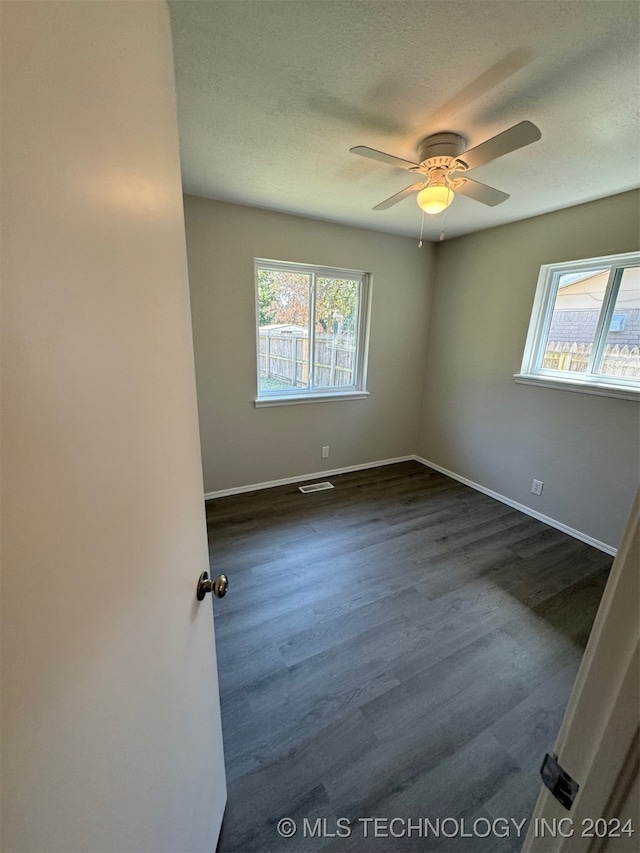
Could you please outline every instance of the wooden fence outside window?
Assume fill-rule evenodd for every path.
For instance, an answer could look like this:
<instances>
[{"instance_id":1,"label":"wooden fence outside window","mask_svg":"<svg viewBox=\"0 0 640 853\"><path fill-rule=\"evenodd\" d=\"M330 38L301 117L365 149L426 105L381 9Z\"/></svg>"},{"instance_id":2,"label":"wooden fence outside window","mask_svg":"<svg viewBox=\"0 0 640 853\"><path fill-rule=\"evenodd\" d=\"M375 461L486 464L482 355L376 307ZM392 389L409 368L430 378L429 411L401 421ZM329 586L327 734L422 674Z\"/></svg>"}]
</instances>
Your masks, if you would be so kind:
<instances>
[{"instance_id":1,"label":"wooden fence outside window","mask_svg":"<svg viewBox=\"0 0 640 853\"><path fill-rule=\"evenodd\" d=\"M586 371L593 344L563 343L556 343L551 341L547 344L543 360L543 367L549 369L581 373ZM600 368L601 374L619 377L640 377L640 349L637 345L632 347L607 344Z\"/></svg>"},{"instance_id":2,"label":"wooden fence outside window","mask_svg":"<svg viewBox=\"0 0 640 853\"><path fill-rule=\"evenodd\" d=\"M260 355L260 378L287 387L307 387L309 378L309 341L306 335L295 333L270 333L261 331L259 335ZM356 348L353 338L328 334L320 334L315 336L315 354L314 387L326 387L349 386L354 384Z\"/></svg>"}]
</instances>

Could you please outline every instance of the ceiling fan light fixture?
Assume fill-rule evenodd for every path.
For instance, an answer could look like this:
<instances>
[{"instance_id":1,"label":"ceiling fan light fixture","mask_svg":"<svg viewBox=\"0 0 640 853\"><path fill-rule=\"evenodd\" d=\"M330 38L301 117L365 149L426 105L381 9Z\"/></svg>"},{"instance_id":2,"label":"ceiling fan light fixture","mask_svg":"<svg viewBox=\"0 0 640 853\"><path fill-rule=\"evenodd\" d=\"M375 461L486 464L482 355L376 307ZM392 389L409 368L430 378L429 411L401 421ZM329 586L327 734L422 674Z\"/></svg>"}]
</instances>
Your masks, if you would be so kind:
<instances>
[{"instance_id":1,"label":"ceiling fan light fixture","mask_svg":"<svg viewBox=\"0 0 640 853\"><path fill-rule=\"evenodd\" d=\"M418 206L426 213L433 215L437 214L445 210L452 202L454 198L454 192L448 187L441 184L424 187L418 194L417 199Z\"/></svg>"}]
</instances>

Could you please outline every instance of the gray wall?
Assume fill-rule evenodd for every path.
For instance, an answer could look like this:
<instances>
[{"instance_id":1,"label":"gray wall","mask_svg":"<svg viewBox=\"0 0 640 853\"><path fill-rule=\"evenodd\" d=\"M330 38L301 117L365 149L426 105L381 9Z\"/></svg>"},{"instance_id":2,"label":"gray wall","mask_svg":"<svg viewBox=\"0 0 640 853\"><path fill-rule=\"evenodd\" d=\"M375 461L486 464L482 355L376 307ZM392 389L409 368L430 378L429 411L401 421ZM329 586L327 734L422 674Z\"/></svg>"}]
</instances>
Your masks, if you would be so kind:
<instances>
[{"instance_id":1,"label":"gray wall","mask_svg":"<svg viewBox=\"0 0 640 853\"><path fill-rule=\"evenodd\" d=\"M512 376L519 371L540 264L637 250L639 229L639 193L631 192L449 241L438 246L437 265L430 319L427 362L417 451L418 455L608 544L617 546L638 483L640 440L639 404L631 401L516 384ZM539 498L530 493L531 479L544 480L544 491Z\"/></svg>"},{"instance_id":2,"label":"gray wall","mask_svg":"<svg viewBox=\"0 0 640 853\"><path fill-rule=\"evenodd\" d=\"M540 264L634 250L638 245L639 193L632 192L419 249L414 240L195 197L184 198L205 488L209 492L415 454L540 512L606 544L617 546L637 484L640 466L640 414L636 402L516 384L512 375L519 371ZM369 370L370 399L255 409L255 319L253 269L254 256L363 269L373 272L373 297ZM540 498L529 493L533 477L546 483ZM331 457L321 461L320 447L329 444Z\"/></svg>"},{"instance_id":3,"label":"gray wall","mask_svg":"<svg viewBox=\"0 0 640 853\"><path fill-rule=\"evenodd\" d=\"M426 244L418 250L417 240L189 196L184 199L205 491L210 492L415 453L425 358L431 281L433 277L434 246ZM254 257L259 257L365 270L372 273L372 308L368 373L370 397L364 400L324 402L256 409L253 404L256 392ZM320 459L323 444L331 447L329 460Z\"/></svg>"}]
</instances>

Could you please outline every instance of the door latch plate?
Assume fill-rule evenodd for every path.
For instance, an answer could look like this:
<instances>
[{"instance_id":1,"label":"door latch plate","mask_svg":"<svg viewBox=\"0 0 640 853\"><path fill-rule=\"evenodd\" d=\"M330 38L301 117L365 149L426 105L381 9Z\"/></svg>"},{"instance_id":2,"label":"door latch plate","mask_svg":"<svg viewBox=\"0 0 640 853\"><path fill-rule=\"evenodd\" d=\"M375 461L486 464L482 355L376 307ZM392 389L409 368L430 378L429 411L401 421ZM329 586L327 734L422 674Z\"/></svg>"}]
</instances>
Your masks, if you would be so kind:
<instances>
[{"instance_id":1,"label":"door latch plate","mask_svg":"<svg viewBox=\"0 0 640 853\"><path fill-rule=\"evenodd\" d=\"M580 785L558 764L557 756L546 753L540 771L542 780L545 785L565 809L570 810L572 806L578 791Z\"/></svg>"}]
</instances>

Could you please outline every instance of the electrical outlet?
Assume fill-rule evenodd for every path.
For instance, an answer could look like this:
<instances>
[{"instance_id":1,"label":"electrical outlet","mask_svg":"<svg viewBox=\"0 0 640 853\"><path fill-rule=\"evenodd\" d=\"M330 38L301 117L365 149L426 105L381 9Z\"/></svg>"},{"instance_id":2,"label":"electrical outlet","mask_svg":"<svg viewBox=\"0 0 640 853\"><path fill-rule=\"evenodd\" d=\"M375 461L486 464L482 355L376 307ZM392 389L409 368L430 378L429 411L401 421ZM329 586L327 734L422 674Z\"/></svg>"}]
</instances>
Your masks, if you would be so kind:
<instances>
[{"instance_id":1,"label":"electrical outlet","mask_svg":"<svg viewBox=\"0 0 640 853\"><path fill-rule=\"evenodd\" d=\"M534 494L540 496L544 485L543 481L538 480L534 479L532 482L531 491Z\"/></svg>"},{"instance_id":2,"label":"electrical outlet","mask_svg":"<svg viewBox=\"0 0 640 853\"><path fill-rule=\"evenodd\" d=\"M325 459L329 457L329 446L323 446L321 452L321 458Z\"/></svg>"}]
</instances>

